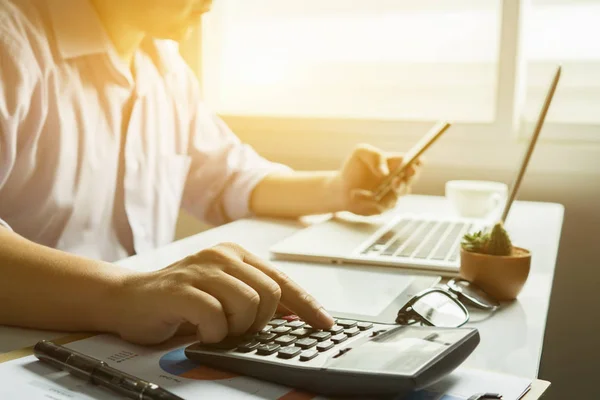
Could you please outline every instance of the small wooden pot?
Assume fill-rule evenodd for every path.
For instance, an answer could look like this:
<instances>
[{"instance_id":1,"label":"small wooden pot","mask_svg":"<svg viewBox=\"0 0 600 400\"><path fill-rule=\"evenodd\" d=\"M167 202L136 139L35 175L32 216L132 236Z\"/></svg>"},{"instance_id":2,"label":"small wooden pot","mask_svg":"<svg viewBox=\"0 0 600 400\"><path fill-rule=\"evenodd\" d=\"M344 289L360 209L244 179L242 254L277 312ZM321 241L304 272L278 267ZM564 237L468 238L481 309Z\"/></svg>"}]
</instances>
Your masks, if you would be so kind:
<instances>
[{"instance_id":1,"label":"small wooden pot","mask_svg":"<svg viewBox=\"0 0 600 400\"><path fill-rule=\"evenodd\" d=\"M461 277L475 284L499 301L513 300L519 295L528 277L531 263L531 255L528 250L516 247L513 247L513 254L510 256L499 256L476 253L467 251L461 248L461 260L460 273Z\"/></svg>"}]
</instances>

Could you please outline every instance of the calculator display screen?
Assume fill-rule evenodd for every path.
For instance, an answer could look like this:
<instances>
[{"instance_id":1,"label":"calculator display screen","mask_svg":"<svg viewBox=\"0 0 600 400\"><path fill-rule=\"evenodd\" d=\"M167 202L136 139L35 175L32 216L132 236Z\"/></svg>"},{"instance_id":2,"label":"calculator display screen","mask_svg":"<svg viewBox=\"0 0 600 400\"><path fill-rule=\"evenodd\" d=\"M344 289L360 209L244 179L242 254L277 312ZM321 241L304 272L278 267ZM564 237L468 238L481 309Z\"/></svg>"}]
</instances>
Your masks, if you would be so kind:
<instances>
[{"instance_id":1,"label":"calculator display screen","mask_svg":"<svg viewBox=\"0 0 600 400\"><path fill-rule=\"evenodd\" d=\"M461 329L441 330L432 329L421 330L410 327L398 327L353 349L340 357L330 359L325 367L329 368L372 373L391 373L412 376L435 358L449 349L469 332Z\"/></svg>"}]
</instances>

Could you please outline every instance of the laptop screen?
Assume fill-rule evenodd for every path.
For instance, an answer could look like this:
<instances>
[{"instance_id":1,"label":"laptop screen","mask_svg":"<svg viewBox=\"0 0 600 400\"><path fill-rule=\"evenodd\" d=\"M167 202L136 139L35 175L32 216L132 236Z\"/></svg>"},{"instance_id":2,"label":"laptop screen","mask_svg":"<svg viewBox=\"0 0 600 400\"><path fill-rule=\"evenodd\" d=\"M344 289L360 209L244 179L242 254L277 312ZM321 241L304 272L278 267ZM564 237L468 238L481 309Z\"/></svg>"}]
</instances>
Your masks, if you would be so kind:
<instances>
[{"instance_id":1,"label":"laptop screen","mask_svg":"<svg viewBox=\"0 0 600 400\"><path fill-rule=\"evenodd\" d=\"M561 67L559 66L556 71L537 120L534 130L523 158L514 180L502 214L501 221L505 222L511 207L516 197L524 175L541 131L548 111L561 75Z\"/></svg>"}]
</instances>

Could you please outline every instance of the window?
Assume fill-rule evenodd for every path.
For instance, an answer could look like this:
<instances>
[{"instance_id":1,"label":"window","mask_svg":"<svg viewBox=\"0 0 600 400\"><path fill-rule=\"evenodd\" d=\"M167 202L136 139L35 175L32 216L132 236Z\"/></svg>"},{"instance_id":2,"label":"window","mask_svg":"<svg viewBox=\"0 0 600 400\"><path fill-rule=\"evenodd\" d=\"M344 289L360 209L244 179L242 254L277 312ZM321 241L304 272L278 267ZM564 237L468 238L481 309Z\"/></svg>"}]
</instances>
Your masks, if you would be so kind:
<instances>
[{"instance_id":1,"label":"window","mask_svg":"<svg viewBox=\"0 0 600 400\"><path fill-rule=\"evenodd\" d=\"M552 108L548 116L548 122L582 125L600 125L600 0L534 0L526 14L525 27L525 56L527 63L527 98L524 114L527 120L535 118L554 65L561 63L564 68L564 73Z\"/></svg>"},{"instance_id":2,"label":"window","mask_svg":"<svg viewBox=\"0 0 600 400\"><path fill-rule=\"evenodd\" d=\"M347 137L354 143L367 140L379 145L397 143L406 148L436 120L447 119L455 122L453 137L457 139L452 160L463 158L466 140L471 145L475 137L502 142L507 151L514 151L514 138L529 131L539 110L556 64L563 64L563 75L541 139L558 139L564 144L600 141L600 22L600 0L371 0L217 0L203 23L203 87L208 103L238 131L247 130L255 123L260 125L255 131L294 135L310 132ZM506 158L498 151L498 164L518 158L516 153ZM490 157L472 152L471 156L483 163ZM398 142L405 134L413 139ZM591 159L592 149L586 148L587 156ZM303 145L298 139L292 146Z\"/></svg>"},{"instance_id":3,"label":"window","mask_svg":"<svg viewBox=\"0 0 600 400\"><path fill-rule=\"evenodd\" d=\"M346 0L219 0L205 25L206 43L205 85L207 98L218 111L226 114L422 120L448 119L470 121L492 121L494 117L497 75L500 0L421 1L405 0L352 1Z\"/></svg>"}]
</instances>

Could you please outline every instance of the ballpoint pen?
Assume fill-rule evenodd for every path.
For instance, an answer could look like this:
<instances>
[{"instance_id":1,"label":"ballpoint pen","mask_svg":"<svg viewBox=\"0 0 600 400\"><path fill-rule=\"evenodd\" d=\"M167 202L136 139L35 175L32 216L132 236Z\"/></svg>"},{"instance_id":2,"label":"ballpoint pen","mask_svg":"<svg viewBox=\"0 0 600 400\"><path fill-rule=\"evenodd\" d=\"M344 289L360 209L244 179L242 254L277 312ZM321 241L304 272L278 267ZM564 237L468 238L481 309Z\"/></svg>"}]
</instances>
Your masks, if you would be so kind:
<instances>
[{"instance_id":1,"label":"ballpoint pen","mask_svg":"<svg viewBox=\"0 0 600 400\"><path fill-rule=\"evenodd\" d=\"M77 377L82 378L94 384L105 387L129 398L141 400L183 400L182 398L171 393L155 384L148 382L125 373L111 367L106 363L78 352L44 340L37 343L34 348L34 355L41 361L68 372Z\"/></svg>"}]
</instances>

